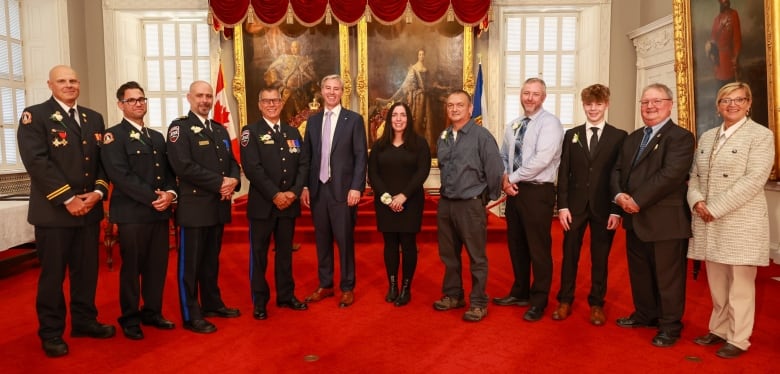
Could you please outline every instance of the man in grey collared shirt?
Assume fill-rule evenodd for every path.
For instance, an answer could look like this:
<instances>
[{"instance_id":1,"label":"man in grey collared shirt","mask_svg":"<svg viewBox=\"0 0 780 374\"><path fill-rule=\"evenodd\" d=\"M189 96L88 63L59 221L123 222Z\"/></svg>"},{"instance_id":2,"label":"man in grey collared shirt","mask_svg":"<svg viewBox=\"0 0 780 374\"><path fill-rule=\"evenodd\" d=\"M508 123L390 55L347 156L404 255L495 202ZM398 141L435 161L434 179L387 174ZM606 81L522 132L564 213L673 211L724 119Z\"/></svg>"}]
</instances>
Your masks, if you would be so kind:
<instances>
[{"instance_id":1,"label":"man in grey collared shirt","mask_svg":"<svg viewBox=\"0 0 780 374\"><path fill-rule=\"evenodd\" d=\"M502 186L508 197L506 204L507 235L509 251L515 279L508 296L493 299L497 305L531 306L522 317L527 321L539 321L547 305L553 270L551 251L552 240L551 235L552 214L555 201L555 190L554 186L562 150L563 129L558 118L541 107L546 97L546 83L540 78L529 78L524 84L521 93L524 115L507 125L501 154L505 169ZM533 285L529 284L533 268Z\"/></svg>"},{"instance_id":2,"label":"man in grey collared shirt","mask_svg":"<svg viewBox=\"0 0 780 374\"><path fill-rule=\"evenodd\" d=\"M495 138L486 129L475 124L471 117L473 107L470 95L463 90L451 92L447 100L447 112L452 125L443 132L438 140L438 157L441 185L441 197L437 211L439 254L445 268L442 291L444 296L432 304L435 310L444 311L465 306L461 269L461 250L464 244L469 254L473 282L470 297L470 309L462 316L465 321L478 322L487 315L488 297L485 290L487 278L488 264L486 253L487 219L485 211L486 202L499 198L503 167Z\"/></svg>"}]
</instances>

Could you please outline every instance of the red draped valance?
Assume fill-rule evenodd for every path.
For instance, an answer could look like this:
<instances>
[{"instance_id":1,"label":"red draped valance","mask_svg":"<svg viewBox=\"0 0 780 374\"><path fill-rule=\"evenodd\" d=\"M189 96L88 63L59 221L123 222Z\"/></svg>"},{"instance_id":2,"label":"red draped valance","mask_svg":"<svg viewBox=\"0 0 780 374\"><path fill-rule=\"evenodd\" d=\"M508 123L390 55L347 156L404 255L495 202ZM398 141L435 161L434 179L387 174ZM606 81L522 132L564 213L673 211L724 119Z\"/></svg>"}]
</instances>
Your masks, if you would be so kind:
<instances>
[{"instance_id":1,"label":"red draped valance","mask_svg":"<svg viewBox=\"0 0 780 374\"><path fill-rule=\"evenodd\" d=\"M427 23L434 23L443 19L456 20L464 25L478 25L487 17L491 0L209 0L209 6L214 22L226 27L232 27L241 23L252 14L263 23L269 25L277 25L294 17L300 23L310 27L332 17L340 24L355 25L363 15L383 23L392 24L412 15Z\"/></svg>"}]
</instances>

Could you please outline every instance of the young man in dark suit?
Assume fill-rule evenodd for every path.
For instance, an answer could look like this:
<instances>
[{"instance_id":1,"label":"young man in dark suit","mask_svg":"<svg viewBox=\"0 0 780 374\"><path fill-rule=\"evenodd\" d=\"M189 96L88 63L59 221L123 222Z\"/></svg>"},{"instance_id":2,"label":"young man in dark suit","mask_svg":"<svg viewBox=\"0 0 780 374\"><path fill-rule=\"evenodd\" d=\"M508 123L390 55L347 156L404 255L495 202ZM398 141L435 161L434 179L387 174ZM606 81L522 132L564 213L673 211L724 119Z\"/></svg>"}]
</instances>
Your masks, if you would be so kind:
<instances>
[{"instance_id":1,"label":"young man in dark suit","mask_svg":"<svg viewBox=\"0 0 780 374\"><path fill-rule=\"evenodd\" d=\"M681 321L685 304L685 286L687 242L691 234L691 214L686 201L688 174L693 160L694 138L690 132L678 126L671 120L672 92L666 85L655 83L644 88L640 101L641 115L645 126L629 135L621 148L611 180L611 191L616 203L621 207L626 235L629 274L635 311L629 316L617 319L618 326L627 328L642 327L658 327L658 332L652 341L653 346L668 347L674 345L680 336L683 326Z\"/></svg>"},{"instance_id":2,"label":"young man in dark suit","mask_svg":"<svg viewBox=\"0 0 780 374\"><path fill-rule=\"evenodd\" d=\"M563 253L560 289L557 296L559 304L552 315L553 320L565 320L570 314L576 286L576 278L583 237L586 229L590 227L591 239L590 251L591 257L591 285L588 301L590 308L590 322L597 326L603 325L606 319L603 308L607 286L608 258L616 229L620 223L619 208L613 202L609 190L610 177L620 148L628 133L606 123L605 117L609 104L610 92L608 87L600 84L594 84L582 90L581 95L582 104L587 120L585 124L575 127L566 132L562 145L562 154L558 174L557 204L559 220L564 230Z\"/></svg>"},{"instance_id":3,"label":"young man in dark suit","mask_svg":"<svg viewBox=\"0 0 780 374\"><path fill-rule=\"evenodd\" d=\"M108 182L100 162L100 148L105 127L102 115L76 103L80 93L80 81L75 71L67 66L60 65L51 68L47 84L53 96L45 102L26 108L23 112L17 134L21 158L31 179L28 222L35 226L36 248L41 267L36 300L36 307L39 323L38 335L42 341L42 348L48 357L58 357L68 354L68 346L62 338L65 329L66 311L65 297L62 288L66 272L70 279L71 337L111 338L115 333L115 326L100 324L96 318L98 313L95 305L98 271L98 257L99 225L103 217L102 200L108 192Z\"/></svg>"},{"instance_id":4,"label":"young man in dark suit","mask_svg":"<svg viewBox=\"0 0 780 374\"><path fill-rule=\"evenodd\" d=\"M310 156L310 169L309 178L301 196L302 203L307 207L311 207L314 222L318 260L319 287L304 301L315 302L334 295L334 275L333 242L335 238L339 248L341 278L339 284L342 294L339 303L339 307L348 307L354 302L355 272L354 231L357 215L357 205L365 188L367 159L367 143L363 118L357 113L346 109L341 106L343 91L343 82L339 75L330 75L323 78L321 84L321 91L324 103L324 111L308 117L303 151Z\"/></svg>"},{"instance_id":5,"label":"young man in dark suit","mask_svg":"<svg viewBox=\"0 0 780 374\"><path fill-rule=\"evenodd\" d=\"M241 132L240 147L243 170L250 183L247 212L247 216L250 221L250 275L252 296L254 307L253 315L255 319L262 320L267 318L266 306L270 298L270 290L265 275L268 262L268 250L272 234L275 245L274 274L277 306L298 310L307 310L307 305L299 301L294 294L295 285L293 280L292 249L296 217L300 216L300 203L298 199L308 174L308 156L302 153L302 139L298 130L281 121L280 116L283 104L279 90L274 88L260 90L258 105L263 117L254 123L244 126Z\"/></svg>"},{"instance_id":6,"label":"young man in dark suit","mask_svg":"<svg viewBox=\"0 0 780 374\"><path fill-rule=\"evenodd\" d=\"M219 260L224 224L231 221L231 200L233 192L240 188L240 169L230 149L230 141L227 131L221 124L208 119L213 103L213 89L206 81L196 81L191 84L187 97L190 107L189 115L173 120L168 130L168 159L179 181L179 199L176 216L180 230L179 263L178 276L180 301L185 328L197 333L212 333L217 328L203 317L214 317L231 318L240 316L239 309L226 307L222 299L218 284Z\"/></svg>"},{"instance_id":7,"label":"young man in dark suit","mask_svg":"<svg viewBox=\"0 0 780 374\"><path fill-rule=\"evenodd\" d=\"M142 87L137 83L132 81L121 85L117 91L117 105L123 113L123 121L106 131L101 155L102 163L113 185L110 201L109 217L111 222L118 225L122 261L119 292L121 315L118 321L126 338L138 340L144 337L139 324L151 325L161 329L173 329L175 324L162 316L162 301L168 262L170 207L176 199L176 181L167 159L166 142L162 134L145 126L144 117L147 111L147 100ZM139 310L139 301L143 298L143 308Z\"/></svg>"}]
</instances>

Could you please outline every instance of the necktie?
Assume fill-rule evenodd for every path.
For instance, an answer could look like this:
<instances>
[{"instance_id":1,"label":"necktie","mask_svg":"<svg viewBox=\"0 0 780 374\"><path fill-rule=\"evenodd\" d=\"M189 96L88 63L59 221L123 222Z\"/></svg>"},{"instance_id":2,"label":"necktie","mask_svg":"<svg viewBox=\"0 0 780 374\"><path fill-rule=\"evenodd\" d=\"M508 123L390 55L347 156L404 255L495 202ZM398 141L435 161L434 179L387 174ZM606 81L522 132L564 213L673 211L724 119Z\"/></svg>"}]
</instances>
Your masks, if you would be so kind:
<instances>
[{"instance_id":1,"label":"necktie","mask_svg":"<svg viewBox=\"0 0 780 374\"><path fill-rule=\"evenodd\" d=\"M212 122L207 119L204 122L204 126L209 130L207 131L212 131L211 123Z\"/></svg>"},{"instance_id":2,"label":"necktie","mask_svg":"<svg viewBox=\"0 0 780 374\"><path fill-rule=\"evenodd\" d=\"M522 151L524 135L526 131L528 123L530 122L530 118L524 117L519 127L516 132L515 147L513 162L514 167L513 171L519 169L522 165Z\"/></svg>"},{"instance_id":3,"label":"necktie","mask_svg":"<svg viewBox=\"0 0 780 374\"><path fill-rule=\"evenodd\" d=\"M644 131L644 135L641 142L639 149L635 158L634 162L635 164L638 160L640 156L648 144L651 138L652 134L653 131L651 127L645 127L643 131Z\"/></svg>"},{"instance_id":4,"label":"necktie","mask_svg":"<svg viewBox=\"0 0 780 374\"><path fill-rule=\"evenodd\" d=\"M280 130L279 124L275 124L277 125L274 125L274 132L277 134L279 134Z\"/></svg>"},{"instance_id":5,"label":"necktie","mask_svg":"<svg viewBox=\"0 0 780 374\"><path fill-rule=\"evenodd\" d=\"M589 144L589 150L592 157L595 153L596 148L598 144L598 132L599 128L594 126L589 129L592 130L592 135Z\"/></svg>"},{"instance_id":6,"label":"necktie","mask_svg":"<svg viewBox=\"0 0 780 374\"><path fill-rule=\"evenodd\" d=\"M69 115L70 119L71 119L77 123L77 125L80 125L76 115L76 111L75 108L70 108L68 112L69 112Z\"/></svg>"},{"instance_id":7,"label":"necktie","mask_svg":"<svg viewBox=\"0 0 780 374\"><path fill-rule=\"evenodd\" d=\"M322 134L321 157L319 178L321 182L326 183L329 179L330 174L329 165L331 146L331 119L330 119L332 112L329 111L325 113L325 117L323 125Z\"/></svg>"}]
</instances>

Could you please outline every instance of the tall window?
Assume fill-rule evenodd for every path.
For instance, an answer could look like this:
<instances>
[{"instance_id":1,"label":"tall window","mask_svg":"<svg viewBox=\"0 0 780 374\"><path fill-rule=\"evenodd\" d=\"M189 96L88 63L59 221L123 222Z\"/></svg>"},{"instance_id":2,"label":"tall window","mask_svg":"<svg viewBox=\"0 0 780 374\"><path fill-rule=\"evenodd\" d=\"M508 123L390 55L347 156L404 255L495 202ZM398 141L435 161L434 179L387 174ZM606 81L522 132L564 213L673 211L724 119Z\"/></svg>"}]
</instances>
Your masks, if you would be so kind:
<instances>
[{"instance_id":1,"label":"tall window","mask_svg":"<svg viewBox=\"0 0 780 374\"><path fill-rule=\"evenodd\" d=\"M576 82L577 34L578 15L574 13L533 13L525 12L521 14L506 14L504 24L506 28L505 47L505 119L508 121L522 115L521 91L523 83L527 78L536 77L543 78L547 86L547 97L543 106L548 111L558 116L564 126L571 127L574 122L575 100L577 92Z\"/></svg>"},{"instance_id":2,"label":"tall window","mask_svg":"<svg viewBox=\"0 0 780 374\"><path fill-rule=\"evenodd\" d=\"M19 0L0 0L0 148L0 171L19 171L24 169L19 156L16 141L16 132L18 121L25 105L24 74L22 59L22 46L20 25Z\"/></svg>"},{"instance_id":3,"label":"tall window","mask_svg":"<svg viewBox=\"0 0 780 374\"><path fill-rule=\"evenodd\" d=\"M204 19L199 21L144 21L143 25L145 37L144 54L146 65L146 96L149 98L147 120L150 127L161 129L165 134L165 128L176 118L186 113L189 107L186 97L190 84L196 80L210 81L209 27Z\"/></svg>"}]
</instances>

